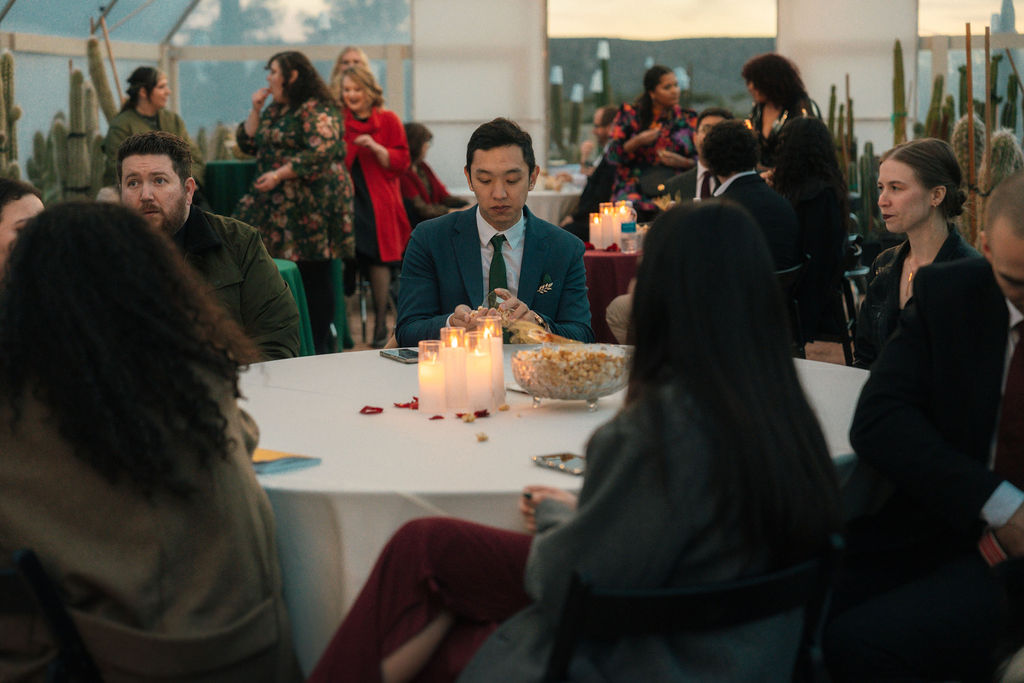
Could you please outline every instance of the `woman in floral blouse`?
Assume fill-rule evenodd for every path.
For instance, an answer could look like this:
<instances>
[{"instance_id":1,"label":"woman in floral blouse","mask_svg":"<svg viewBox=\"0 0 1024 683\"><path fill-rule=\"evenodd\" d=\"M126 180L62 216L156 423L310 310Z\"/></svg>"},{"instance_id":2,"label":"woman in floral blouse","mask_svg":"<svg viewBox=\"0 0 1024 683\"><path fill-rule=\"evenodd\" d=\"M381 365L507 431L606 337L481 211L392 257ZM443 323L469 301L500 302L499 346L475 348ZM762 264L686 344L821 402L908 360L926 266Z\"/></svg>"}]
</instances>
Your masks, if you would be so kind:
<instances>
[{"instance_id":1,"label":"woman in floral blouse","mask_svg":"<svg viewBox=\"0 0 1024 683\"><path fill-rule=\"evenodd\" d=\"M617 174L612 192L612 200L631 200L643 219L654 214L658 209L641 187L641 178L663 174L666 180L672 173L689 169L695 165L696 151L693 138L696 113L688 109L682 109L678 104L680 92L675 74L668 67L656 65L648 69L643 78L644 93L632 104L623 104L612 124L612 141L608 153L608 161L617 164Z\"/></svg>"},{"instance_id":2,"label":"woman in floral blouse","mask_svg":"<svg viewBox=\"0 0 1024 683\"><path fill-rule=\"evenodd\" d=\"M257 157L257 175L253 191L241 199L235 213L237 218L259 228L271 256L295 261L300 270L307 299L316 353L331 352L330 325L334 315L334 296L331 277L331 259L351 256L354 245L352 221L352 184L344 163L345 149L343 121L336 102L306 56L297 51L276 53L267 63L267 87L258 89L252 96L252 108L247 119L238 127L237 140L242 150ZM274 99L264 110L268 95Z\"/></svg>"}]
</instances>

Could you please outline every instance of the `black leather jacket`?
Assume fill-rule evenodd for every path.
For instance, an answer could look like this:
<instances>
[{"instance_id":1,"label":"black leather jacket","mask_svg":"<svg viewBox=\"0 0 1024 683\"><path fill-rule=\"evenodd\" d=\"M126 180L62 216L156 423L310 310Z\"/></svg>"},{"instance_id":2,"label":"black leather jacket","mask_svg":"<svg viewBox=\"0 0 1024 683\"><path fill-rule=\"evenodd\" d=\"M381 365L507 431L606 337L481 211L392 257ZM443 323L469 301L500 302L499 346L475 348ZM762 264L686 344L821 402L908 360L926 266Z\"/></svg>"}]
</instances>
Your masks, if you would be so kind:
<instances>
[{"instance_id":1,"label":"black leather jacket","mask_svg":"<svg viewBox=\"0 0 1024 683\"><path fill-rule=\"evenodd\" d=\"M867 369L871 366L897 325L900 312L899 301L900 281L904 261L909 251L909 241L880 252L872 264L872 277L858 315L854 366ZM980 256L979 252L965 242L955 227L950 224L949 234L932 263L937 263Z\"/></svg>"}]
</instances>

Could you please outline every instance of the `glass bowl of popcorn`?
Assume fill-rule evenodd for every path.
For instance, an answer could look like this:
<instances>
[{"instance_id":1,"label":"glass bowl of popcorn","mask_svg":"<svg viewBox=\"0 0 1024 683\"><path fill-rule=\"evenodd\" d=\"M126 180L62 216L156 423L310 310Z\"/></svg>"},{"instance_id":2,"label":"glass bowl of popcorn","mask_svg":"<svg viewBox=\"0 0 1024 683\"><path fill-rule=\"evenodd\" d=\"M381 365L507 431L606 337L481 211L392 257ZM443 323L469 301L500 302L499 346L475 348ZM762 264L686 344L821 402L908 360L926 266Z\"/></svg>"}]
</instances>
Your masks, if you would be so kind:
<instances>
[{"instance_id":1,"label":"glass bowl of popcorn","mask_svg":"<svg viewBox=\"0 0 1024 683\"><path fill-rule=\"evenodd\" d=\"M522 389L532 396L534 407L539 406L542 399L585 400L590 411L596 410L598 399L620 390L627 384L628 370L631 347L605 344L545 344L537 348L518 351L510 358L514 377Z\"/></svg>"}]
</instances>

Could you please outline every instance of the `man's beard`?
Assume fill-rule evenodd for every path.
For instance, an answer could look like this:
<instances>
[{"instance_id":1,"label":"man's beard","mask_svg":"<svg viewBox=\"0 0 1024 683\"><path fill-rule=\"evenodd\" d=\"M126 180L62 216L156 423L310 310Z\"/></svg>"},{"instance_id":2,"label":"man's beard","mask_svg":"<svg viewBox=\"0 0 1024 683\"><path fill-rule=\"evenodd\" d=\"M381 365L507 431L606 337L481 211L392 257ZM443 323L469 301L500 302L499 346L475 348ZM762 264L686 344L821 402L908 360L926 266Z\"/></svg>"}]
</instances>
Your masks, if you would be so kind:
<instances>
[{"instance_id":1,"label":"man's beard","mask_svg":"<svg viewBox=\"0 0 1024 683\"><path fill-rule=\"evenodd\" d=\"M184 200L181 203L176 205L166 213L161 210L160 207L154 204L144 204L140 207L140 211L144 212L148 209L155 209L160 213L152 214L145 214L145 217L157 228L169 236L174 236L184 224L188 214L189 206ZM155 219L158 219L155 223L151 222Z\"/></svg>"}]
</instances>

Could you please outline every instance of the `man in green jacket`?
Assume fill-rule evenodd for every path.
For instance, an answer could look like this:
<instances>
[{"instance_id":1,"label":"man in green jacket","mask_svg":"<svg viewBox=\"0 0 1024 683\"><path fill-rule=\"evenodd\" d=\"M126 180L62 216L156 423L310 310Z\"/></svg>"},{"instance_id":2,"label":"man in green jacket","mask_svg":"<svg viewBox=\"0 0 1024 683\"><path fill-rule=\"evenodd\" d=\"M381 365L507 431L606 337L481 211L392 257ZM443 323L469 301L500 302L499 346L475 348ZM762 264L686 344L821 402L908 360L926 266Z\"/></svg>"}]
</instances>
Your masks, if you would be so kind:
<instances>
[{"instance_id":1,"label":"man in green jacket","mask_svg":"<svg viewBox=\"0 0 1024 683\"><path fill-rule=\"evenodd\" d=\"M198 271L212 287L219 301L258 346L264 359L270 360L297 356L300 348L299 315L295 300L265 248L258 231L242 222L202 211L191 204L196 185L190 174L191 158L188 143L178 136L162 131L152 131L127 137L118 150L117 172L123 204L140 212L151 225L165 231L184 252L186 261Z\"/></svg>"}]
</instances>

